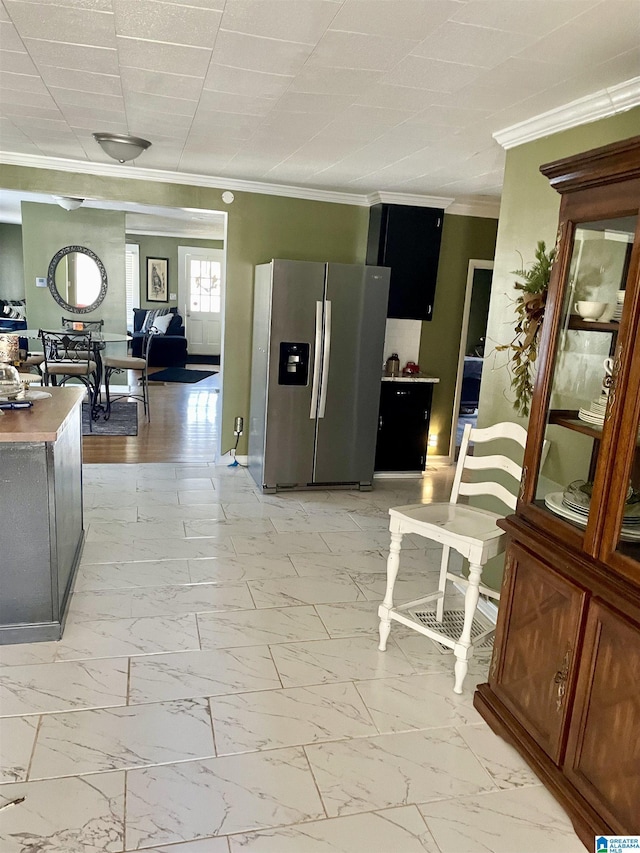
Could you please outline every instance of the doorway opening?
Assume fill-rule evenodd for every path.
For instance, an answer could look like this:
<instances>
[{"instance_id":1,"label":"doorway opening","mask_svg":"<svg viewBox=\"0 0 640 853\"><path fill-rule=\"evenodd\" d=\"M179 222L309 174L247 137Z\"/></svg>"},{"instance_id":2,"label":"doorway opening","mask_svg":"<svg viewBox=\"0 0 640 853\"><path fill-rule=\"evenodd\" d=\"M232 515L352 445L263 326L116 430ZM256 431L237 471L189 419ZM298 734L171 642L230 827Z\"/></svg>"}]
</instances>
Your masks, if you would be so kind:
<instances>
[{"instance_id":1,"label":"doorway opening","mask_svg":"<svg viewBox=\"0 0 640 853\"><path fill-rule=\"evenodd\" d=\"M222 331L224 311L225 273L225 250L187 246L178 246L178 302L184 318L189 353L194 356L203 357L208 361L219 364L222 350Z\"/></svg>"},{"instance_id":2,"label":"doorway opening","mask_svg":"<svg viewBox=\"0 0 640 853\"><path fill-rule=\"evenodd\" d=\"M450 461L455 459L465 425L469 423L475 426L477 419L481 377L485 354L486 333L494 265L492 261L472 259L469 261L461 334L449 453Z\"/></svg>"}]
</instances>

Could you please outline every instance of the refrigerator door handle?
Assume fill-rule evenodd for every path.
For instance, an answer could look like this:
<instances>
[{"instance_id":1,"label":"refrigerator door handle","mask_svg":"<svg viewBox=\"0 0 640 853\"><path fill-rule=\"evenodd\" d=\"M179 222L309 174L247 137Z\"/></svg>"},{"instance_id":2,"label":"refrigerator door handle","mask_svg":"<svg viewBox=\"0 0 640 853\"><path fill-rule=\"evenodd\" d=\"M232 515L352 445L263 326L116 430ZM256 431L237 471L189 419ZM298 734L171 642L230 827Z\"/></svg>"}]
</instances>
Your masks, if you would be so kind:
<instances>
[{"instance_id":1,"label":"refrigerator door handle","mask_svg":"<svg viewBox=\"0 0 640 853\"><path fill-rule=\"evenodd\" d=\"M320 379L320 362L322 351L322 331L323 305L322 301L316 301L315 347L314 352L314 365L312 383L311 403L310 410L310 419L315 419L317 415L318 395Z\"/></svg>"},{"instance_id":2,"label":"refrigerator door handle","mask_svg":"<svg viewBox=\"0 0 640 853\"><path fill-rule=\"evenodd\" d=\"M331 335L331 301L327 300L325 304L324 348L323 353L322 376L320 388L320 397L318 417L324 419L325 413L329 375Z\"/></svg>"}]
</instances>

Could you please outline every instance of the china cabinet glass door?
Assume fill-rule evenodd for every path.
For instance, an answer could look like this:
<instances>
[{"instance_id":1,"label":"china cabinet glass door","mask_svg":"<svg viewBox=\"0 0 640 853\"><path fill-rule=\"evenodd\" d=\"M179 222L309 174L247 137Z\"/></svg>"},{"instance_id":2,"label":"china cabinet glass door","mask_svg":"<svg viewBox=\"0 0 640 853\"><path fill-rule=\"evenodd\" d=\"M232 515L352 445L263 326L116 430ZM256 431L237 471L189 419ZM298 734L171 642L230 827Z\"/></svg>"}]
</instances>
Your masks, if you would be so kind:
<instances>
[{"instance_id":1,"label":"china cabinet glass door","mask_svg":"<svg viewBox=\"0 0 640 853\"><path fill-rule=\"evenodd\" d=\"M605 495L602 488L603 472L597 477L603 436L610 428L615 392L612 387L613 375L619 366L616 360L621 338L629 324L626 290L637 215L576 224L562 296L554 363L552 367L545 436L550 442L550 452L539 474L535 492L535 503L546 512L569 523L582 537L587 530L584 547L595 547L595 526L602 517ZM629 477L629 492L620 533L621 540L640 543L640 456L636 473Z\"/></svg>"}]
</instances>

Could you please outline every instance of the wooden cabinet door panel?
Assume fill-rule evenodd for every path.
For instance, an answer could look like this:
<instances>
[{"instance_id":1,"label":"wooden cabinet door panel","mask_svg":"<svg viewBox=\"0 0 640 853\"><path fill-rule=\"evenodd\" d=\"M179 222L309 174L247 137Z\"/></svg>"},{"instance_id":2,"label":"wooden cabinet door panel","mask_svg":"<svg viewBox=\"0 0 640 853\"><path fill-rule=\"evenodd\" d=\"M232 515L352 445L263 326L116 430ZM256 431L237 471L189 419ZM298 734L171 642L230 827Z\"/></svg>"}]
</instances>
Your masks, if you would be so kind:
<instances>
[{"instance_id":1,"label":"wooden cabinet door panel","mask_svg":"<svg viewBox=\"0 0 640 853\"><path fill-rule=\"evenodd\" d=\"M513 575L508 579L509 601L500 635L501 640L491 682L495 693L526 727L531 735L556 763L561 762L567 713L571 698L576 666L575 654L582 622L585 603L585 591L565 580L518 546L512 545L509 550L508 565Z\"/></svg>"},{"instance_id":2,"label":"wooden cabinet door panel","mask_svg":"<svg viewBox=\"0 0 640 853\"><path fill-rule=\"evenodd\" d=\"M640 626L630 622L595 600L588 611L583 654L578 680L571 733L568 744L565 773L585 797L619 834L640 834L640 688Z\"/></svg>"}]
</instances>

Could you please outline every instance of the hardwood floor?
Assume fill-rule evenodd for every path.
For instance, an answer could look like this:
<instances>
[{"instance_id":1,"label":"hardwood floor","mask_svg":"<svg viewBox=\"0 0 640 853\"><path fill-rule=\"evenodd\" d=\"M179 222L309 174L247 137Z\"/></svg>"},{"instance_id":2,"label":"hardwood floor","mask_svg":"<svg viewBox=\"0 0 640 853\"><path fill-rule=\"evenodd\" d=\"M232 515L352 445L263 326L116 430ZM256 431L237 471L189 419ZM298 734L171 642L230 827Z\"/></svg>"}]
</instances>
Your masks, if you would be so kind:
<instances>
[{"instance_id":1,"label":"hardwood floor","mask_svg":"<svg viewBox=\"0 0 640 853\"><path fill-rule=\"evenodd\" d=\"M142 403L138 404L138 436L101 436L91 435L83 437L83 462L88 463L192 462L213 462L218 448L220 373L193 384L170 383L166 384L150 383L149 390L151 410L151 423L147 422L143 414ZM190 369L211 369L211 365L190 365Z\"/></svg>"}]
</instances>

